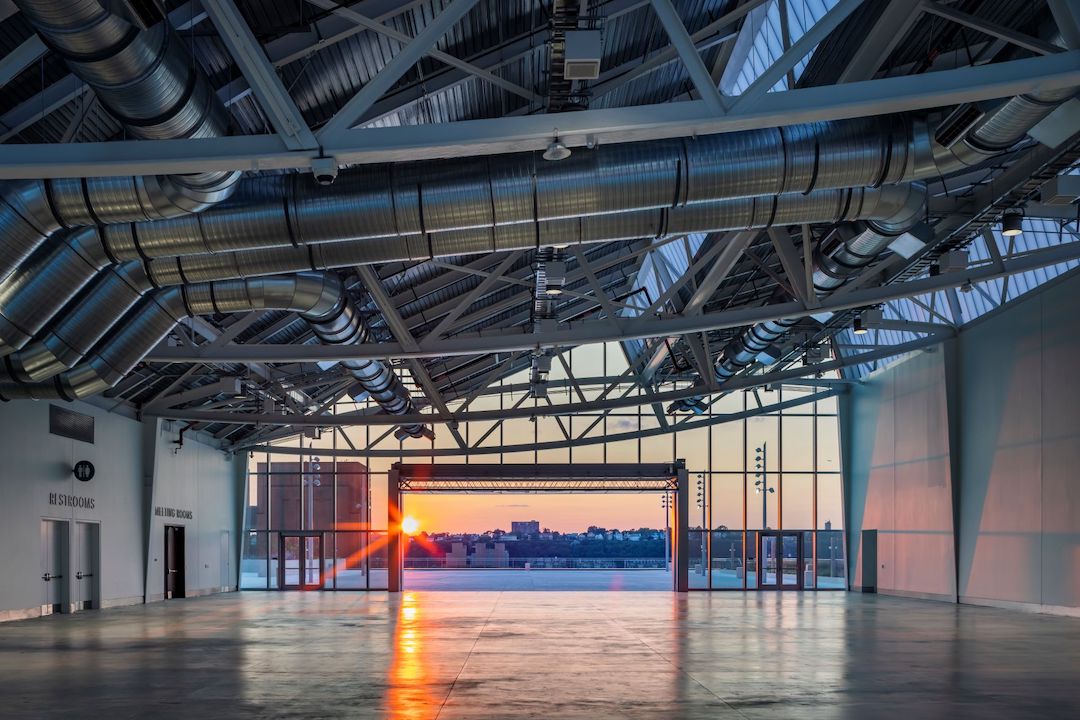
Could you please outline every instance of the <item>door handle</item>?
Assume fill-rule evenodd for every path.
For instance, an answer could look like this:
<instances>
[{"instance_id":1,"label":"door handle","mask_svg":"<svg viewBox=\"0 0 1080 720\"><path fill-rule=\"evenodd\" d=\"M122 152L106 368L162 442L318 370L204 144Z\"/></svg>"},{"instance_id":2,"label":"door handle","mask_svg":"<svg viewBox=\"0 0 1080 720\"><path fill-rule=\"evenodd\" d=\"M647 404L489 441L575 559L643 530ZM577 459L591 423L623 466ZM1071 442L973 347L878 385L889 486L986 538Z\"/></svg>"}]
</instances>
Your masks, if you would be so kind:
<instances>
[{"instance_id":1,"label":"door handle","mask_svg":"<svg viewBox=\"0 0 1080 720\"><path fill-rule=\"evenodd\" d=\"M76 575L76 579L92 578L94 574L90 573L82 573L80 570Z\"/></svg>"},{"instance_id":2,"label":"door handle","mask_svg":"<svg viewBox=\"0 0 1080 720\"><path fill-rule=\"evenodd\" d=\"M47 572L43 574L42 579L43 581L48 582L52 579L52 576Z\"/></svg>"}]
</instances>

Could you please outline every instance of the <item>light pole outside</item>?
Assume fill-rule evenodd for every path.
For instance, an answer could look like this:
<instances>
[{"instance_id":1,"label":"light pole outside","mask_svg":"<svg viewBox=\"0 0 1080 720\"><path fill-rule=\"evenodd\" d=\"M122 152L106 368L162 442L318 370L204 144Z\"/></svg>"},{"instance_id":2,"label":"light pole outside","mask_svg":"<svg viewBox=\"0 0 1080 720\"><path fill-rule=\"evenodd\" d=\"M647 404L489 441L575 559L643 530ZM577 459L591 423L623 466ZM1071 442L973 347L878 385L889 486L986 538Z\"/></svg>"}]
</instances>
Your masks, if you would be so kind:
<instances>
[{"instance_id":1,"label":"light pole outside","mask_svg":"<svg viewBox=\"0 0 1080 720\"><path fill-rule=\"evenodd\" d=\"M310 472L305 474L305 484L308 489L307 518L307 531L314 530L314 515L315 487L321 486L321 476L319 472L321 468L319 456L313 456L309 468ZM308 577L303 578L302 583L307 584L312 581L311 574L312 564L314 560L314 544L308 538L304 538L306 561L306 573Z\"/></svg>"},{"instance_id":2,"label":"light pole outside","mask_svg":"<svg viewBox=\"0 0 1080 720\"><path fill-rule=\"evenodd\" d=\"M704 477L703 473L697 473L697 505L701 508L702 518L701 527L702 531L700 536L701 542L701 574L706 575L707 555L707 548L706 535L707 527Z\"/></svg>"},{"instance_id":3,"label":"light pole outside","mask_svg":"<svg viewBox=\"0 0 1080 720\"><path fill-rule=\"evenodd\" d=\"M670 572L670 510L672 506L669 493L665 492L663 496L661 505L664 511L665 528L664 537L664 560L665 572Z\"/></svg>"},{"instance_id":4,"label":"light pole outside","mask_svg":"<svg viewBox=\"0 0 1080 720\"><path fill-rule=\"evenodd\" d=\"M762 496L762 530L767 529L767 495L775 492L775 488L768 486L767 467L767 441L755 450L757 454L755 458L756 463L755 482L755 491Z\"/></svg>"}]
</instances>

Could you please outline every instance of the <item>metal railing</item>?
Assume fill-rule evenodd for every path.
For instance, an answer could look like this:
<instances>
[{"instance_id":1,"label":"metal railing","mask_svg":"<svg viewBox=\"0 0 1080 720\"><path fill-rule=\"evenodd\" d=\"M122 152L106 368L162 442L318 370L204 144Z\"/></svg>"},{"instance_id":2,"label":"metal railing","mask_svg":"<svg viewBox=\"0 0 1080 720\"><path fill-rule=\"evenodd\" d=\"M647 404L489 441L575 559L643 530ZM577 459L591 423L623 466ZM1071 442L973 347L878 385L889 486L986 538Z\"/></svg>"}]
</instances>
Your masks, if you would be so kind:
<instances>
[{"instance_id":1,"label":"metal railing","mask_svg":"<svg viewBox=\"0 0 1080 720\"><path fill-rule=\"evenodd\" d=\"M406 558L404 567L408 570L477 569L529 569L533 570L554 569L603 570L609 569L628 570L661 570L665 568L664 558L563 558L559 557L519 558L475 558L470 556L465 562L459 558Z\"/></svg>"}]
</instances>

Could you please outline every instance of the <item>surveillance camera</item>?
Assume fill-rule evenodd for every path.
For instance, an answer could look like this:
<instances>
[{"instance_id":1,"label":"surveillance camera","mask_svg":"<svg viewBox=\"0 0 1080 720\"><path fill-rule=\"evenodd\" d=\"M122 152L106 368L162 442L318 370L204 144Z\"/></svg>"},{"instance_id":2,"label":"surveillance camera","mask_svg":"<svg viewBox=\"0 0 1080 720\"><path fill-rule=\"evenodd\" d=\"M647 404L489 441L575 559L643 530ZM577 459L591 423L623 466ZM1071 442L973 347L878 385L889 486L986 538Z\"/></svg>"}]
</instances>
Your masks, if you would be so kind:
<instances>
[{"instance_id":1,"label":"surveillance camera","mask_svg":"<svg viewBox=\"0 0 1080 720\"><path fill-rule=\"evenodd\" d=\"M326 186L333 184L338 174L338 169L336 161L332 158L327 158L322 157L313 159L311 166L312 173L316 181L319 185Z\"/></svg>"}]
</instances>

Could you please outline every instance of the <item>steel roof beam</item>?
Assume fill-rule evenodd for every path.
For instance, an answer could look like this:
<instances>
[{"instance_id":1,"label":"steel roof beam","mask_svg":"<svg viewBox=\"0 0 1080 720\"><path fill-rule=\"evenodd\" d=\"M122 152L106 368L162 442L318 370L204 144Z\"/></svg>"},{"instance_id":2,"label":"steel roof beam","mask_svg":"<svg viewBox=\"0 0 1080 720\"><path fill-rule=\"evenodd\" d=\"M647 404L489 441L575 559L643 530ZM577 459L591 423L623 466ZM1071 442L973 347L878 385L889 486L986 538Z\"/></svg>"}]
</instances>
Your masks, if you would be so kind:
<instances>
[{"instance_id":1,"label":"steel roof beam","mask_svg":"<svg viewBox=\"0 0 1080 720\"><path fill-rule=\"evenodd\" d=\"M356 267L358 275L382 314L393 335L404 346L415 350L419 347L411 332L405 324L370 266L361 265ZM423 365L419 359L410 359L407 364L413 376L420 385L432 406L443 415L452 415L441 394ZM447 426L459 447L468 447L465 439L461 436L455 423L450 422Z\"/></svg>"},{"instance_id":2,"label":"steel roof beam","mask_svg":"<svg viewBox=\"0 0 1080 720\"><path fill-rule=\"evenodd\" d=\"M0 88L5 85L39 58L47 52L47 48L41 40L39 36L34 34L0 60Z\"/></svg>"},{"instance_id":3,"label":"steel roof beam","mask_svg":"<svg viewBox=\"0 0 1080 720\"><path fill-rule=\"evenodd\" d=\"M695 88L708 108L718 115L723 115L726 111L726 104L713 80L683 22L670 0L652 0L652 7L665 30L672 45L676 50Z\"/></svg>"},{"instance_id":4,"label":"steel roof beam","mask_svg":"<svg viewBox=\"0 0 1080 720\"><path fill-rule=\"evenodd\" d=\"M1050 9L1061 34L1070 49L1080 49L1080 12L1074 0L1047 0Z\"/></svg>"},{"instance_id":5,"label":"steel roof beam","mask_svg":"<svg viewBox=\"0 0 1080 720\"><path fill-rule=\"evenodd\" d=\"M318 143L263 50L232 0L201 0L221 39L252 89L262 110L266 113L277 134L291 150L318 150Z\"/></svg>"},{"instance_id":6,"label":"steel roof beam","mask_svg":"<svg viewBox=\"0 0 1080 720\"><path fill-rule=\"evenodd\" d=\"M924 12L932 14L989 36L1001 39L1016 46L1041 55L1047 55L1062 52L1062 48L1042 40L983 19L933 0L924 0L921 7Z\"/></svg>"},{"instance_id":7,"label":"steel roof beam","mask_svg":"<svg viewBox=\"0 0 1080 720\"><path fill-rule=\"evenodd\" d=\"M891 0L882 12L869 32L865 34L859 47L846 67L839 76L838 83L845 83L870 80L907 34L921 16L922 0Z\"/></svg>"},{"instance_id":8,"label":"steel roof beam","mask_svg":"<svg viewBox=\"0 0 1080 720\"><path fill-rule=\"evenodd\" d=\"M731 109L752 107L801 60L805 57L853 12L864 0L840 0L811 27L755 80L746 89L736 100Z\"/></svg>"},{"instance_id":9,"label":"steel roof beam","mask_svg":"<svg viewBox=\"0 0 1080 720\"><path fill-rule=\"evenodd\" d=\"M598 413L626 408L636 408L653 403L665 404L681 399L709 394L706 386L696 385L691 387L661 392L649 392L633 395L626 394L617 398L600 398L583 403L572 402L549 406L533 406L459 413L452 419L433 414L413 414L401 416L401 422L440 423L452 420L458 422L485 422L546 416ZM207 422L223 422L308 427L357 426L394 426L394 416L357 412L315 416L307 415L252 413L226 413L186 409L161 411L155 414L173 419ZM726 383L725 391L748 390L854 365L895 356L941 343L944 335L934 334L895 345L837 358L809 366L799 366L761 374L735 377ZM668 430L658 428L662 434Z\"/></svg>"},{"instance_id":10,"label":"steel roof beam","mask_svg":"<svg viewBox=\"0 0 1080 720\"><path fill-rule=\"evenodd\" d=\"M346 130L324 144L324 155L335 157L340 164L425 160L546 149L557 126L561 142L572 148L592 144L691 136L909 111L1018 95L1037 89L1049 90L1080 85L1080 49L1057 54L912 76L890 77L836 86L811 87L765 94L750 107L741 107L718 117L701 100L513 118L471 120L445 124ZM275 136L234 136L220 138L92 143L11 145L0 148L0 179L187 173L217 170L260 170L309 167L318 155L309 151L291 151Z\"/></svg>"},{"instance_id":11,"label":"steel roof beam","mask_svg":"<svg viewBox=\"0 0 1080 720\"><path fill-rule=\"evenodd\" d=\"M1002 270L987 262L959 271L884 286L859 289L825 298L817 310L806 309L799 301L752 307L745 307L708 314L661 318L623 318L618 325L609 319L596 319L548 332L531 333L502 328L491 334L462 335L451 338L420 342L420 351L406 351L399 343L376 343L350 346L290 345L249 345L214 348L197 347L159 348L146 357L149 362L306 362L347 359L375 359L389 357L433 357L527 350L537 347L557 347L733 328L776 319L805 317L818 312L836 312L880 304L892 300L999 278L1080 258L1079 241L1036 250L1004 260Z\"/></svg>"},{"instance_id":12,"label":"steel roof beam","mask_svg":"<svg viewBox=\"0 0 1080 720\"><path fill-rule=\"evenodd\" d=\"M590 88L590 92L595 96L605 95L640 77L655 71L678 59L681 53L674 47L667 47L645 59L636 59L604 73L605 79ZM737 8L705 26L689 36L696 53L699 45L707 45L734 37L735 32L732 26L757 7L772 0L749 0Z\"/></svg>"}]
</instances>

